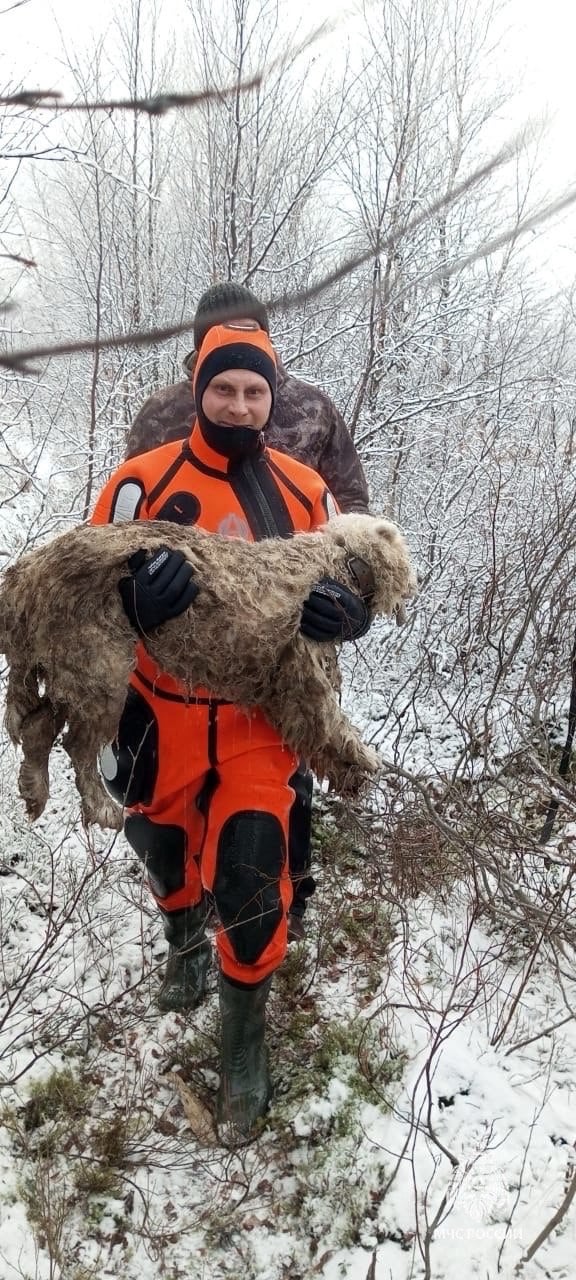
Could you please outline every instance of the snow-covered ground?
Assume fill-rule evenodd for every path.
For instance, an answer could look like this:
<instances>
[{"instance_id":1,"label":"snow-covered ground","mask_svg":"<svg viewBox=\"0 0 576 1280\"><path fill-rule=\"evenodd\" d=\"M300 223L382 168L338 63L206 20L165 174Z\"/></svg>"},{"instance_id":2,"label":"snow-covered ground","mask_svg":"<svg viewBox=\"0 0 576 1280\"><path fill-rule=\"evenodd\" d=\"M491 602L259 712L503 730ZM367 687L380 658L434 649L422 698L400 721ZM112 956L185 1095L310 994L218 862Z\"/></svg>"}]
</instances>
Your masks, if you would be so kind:
<instances>
[{"instance_id":1,"label":"snow-covered ground","mask_svg":"<svg viewBox=\"0 0 576 1280\"><path fill-rule=\"evenodd\" d=\"M31 831L27 827L4 759L2 808L2 963L6 990L2 1015L3 1128L0 1148L1 1278L80 1280L107 1275L129 1280L239 1275L267 1280L314 1276L367 1280L509 1276L562 1203L573 1172L576 1029L570 1013L571 981L537 962L525 983L527 950L491 923L474 919L469 884L456 882L399 903L382 891L381 867L342 826L341 812L328 804L317 840L318 890L310 911L306 947L293 948L276 985L270 1016L270 1038L277 1097L262 1135L247 1149L231 1153L210 1142L186 1113L187 1100L207 1122L218 1076L216 986L202 1010L186 1018L156 1012L152 997L166 948L131 854L123 839L88 841L78 826L76 799L64 764L57 762L50 808ZM572 1277L576 1235L570 1210L520 1275ZM63 1079L58 1101L38 1084Z\"/></svg>"}]
</instances>

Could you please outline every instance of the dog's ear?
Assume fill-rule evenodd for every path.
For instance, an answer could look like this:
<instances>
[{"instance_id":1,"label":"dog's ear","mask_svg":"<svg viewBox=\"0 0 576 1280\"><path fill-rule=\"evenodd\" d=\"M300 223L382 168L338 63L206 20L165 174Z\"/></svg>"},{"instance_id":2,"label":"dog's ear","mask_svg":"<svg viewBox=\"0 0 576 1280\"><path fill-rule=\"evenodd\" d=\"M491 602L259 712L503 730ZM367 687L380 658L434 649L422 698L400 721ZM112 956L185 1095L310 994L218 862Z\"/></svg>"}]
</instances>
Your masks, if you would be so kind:
<instances>
[{"instance_id":1,"label":"dog's ear","mask_svg":"<svg viewBox=\"0 0 576 1280\"><path fill-rule=\"evenodd\" d=\"M342 518L338 516L322 525L317 528L314 532L319 535L324 536L329 536L333 544L339 547L346 548L347 545L344 532L339 526Z\"/></svg>"},{"instance_id":2,"label":"dog's ear","mask_svg":"<svg viewBox=\"0 0 576 1280\"><path fill-rule=\"evenodd\" d=\"M376 532L391 545L397 541L400 532L397 526L390 521L384 518L383 518L376 523Z\"/></svg>"}]
</instances>

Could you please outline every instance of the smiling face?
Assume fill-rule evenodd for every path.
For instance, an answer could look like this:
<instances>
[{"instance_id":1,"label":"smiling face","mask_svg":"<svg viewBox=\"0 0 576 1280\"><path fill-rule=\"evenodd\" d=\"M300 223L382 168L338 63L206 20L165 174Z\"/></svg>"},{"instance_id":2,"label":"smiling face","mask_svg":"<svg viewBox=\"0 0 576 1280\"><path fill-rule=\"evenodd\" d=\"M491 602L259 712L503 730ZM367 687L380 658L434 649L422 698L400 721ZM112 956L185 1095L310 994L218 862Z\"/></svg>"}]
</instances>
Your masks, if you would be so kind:
<instances>
[{"instance_id":1,"label":"smiling face","mask_svg":"<svg viewBox=\"0 0 576 1280\"><path fill-rule=\"evenodd\" d=\"M248 427L260 432L266 425L270 416L272 405L272 395L269 383L262 375L247 370L231 369L214 376L207 386L202 398L202 411L212 423L227 427Z\"/></svg>"}]
</instances>

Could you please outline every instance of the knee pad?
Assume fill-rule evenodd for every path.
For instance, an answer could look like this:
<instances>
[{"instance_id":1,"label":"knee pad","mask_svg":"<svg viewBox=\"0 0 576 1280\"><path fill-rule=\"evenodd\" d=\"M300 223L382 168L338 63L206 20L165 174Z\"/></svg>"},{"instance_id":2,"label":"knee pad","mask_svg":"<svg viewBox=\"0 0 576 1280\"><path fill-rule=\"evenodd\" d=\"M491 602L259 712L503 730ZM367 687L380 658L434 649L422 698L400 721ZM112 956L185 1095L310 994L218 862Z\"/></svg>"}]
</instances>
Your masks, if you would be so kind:
<instances>
[{"instance_id":1,"label":"knee pad","mask_svg":"<svg viewBox=\"0 0 576 1280\"><path fill-rule=\"evenodd\" d=\"M152 891L157 898L165 898L183 888L185 881L185 866L187 839L185 830L177 826L152 822L148 817L142 814L130 814L125 818L124 831L127 840L145 866Z\"/></svg>"},{"instance_id":2,"label":"knee pad","mask_svg":"<svg viewBox=\"0 0 576 1280\"><path fill-rule=\"evenodd\" d=\"M136 804L149 804L152 798L158 770L158 725L153 710L143 696L130 686L119 724L117 737L114 743L107 745L100 754L99 763L103 782L113 799L125 807L130 807Z\"/></svg>"},{"instance_id":3,"label":"knee pad","mask_svg":"<svg viewBox=\"0 0 576 1280\"><path fill-rule=\"evenodd\" d=\"M280 821L275 815L256 811L242 811L228 818L222 829L218 843L217 866L213 892L219 917L227 932L239 963L249 965L257 961L271 940L283 915L279 882L285 857L284 833Z\"/></svg>"}]
</instances>

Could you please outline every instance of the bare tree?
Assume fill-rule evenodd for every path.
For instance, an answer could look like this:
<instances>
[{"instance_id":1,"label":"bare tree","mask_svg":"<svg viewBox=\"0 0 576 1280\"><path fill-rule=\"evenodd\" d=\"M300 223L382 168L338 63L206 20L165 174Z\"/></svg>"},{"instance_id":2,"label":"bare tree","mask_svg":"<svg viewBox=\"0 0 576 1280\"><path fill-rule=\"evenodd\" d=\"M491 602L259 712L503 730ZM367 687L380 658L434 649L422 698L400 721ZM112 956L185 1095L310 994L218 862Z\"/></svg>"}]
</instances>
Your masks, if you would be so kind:
<instances>
[{"instance_id":1,"label":"bare tree","mask_svg":"<svg viewBox=\"0 0 576 1280\"><path fill-rule=\"evenodd\" d=\"M287 26L277 5L266 0L229 0L218 15L208 3L190 4L192 35L188 40L188 60L202 84L224 83L232 74L239 89L234 97L205 103L199 111L183 121L175 168L182 197L179 202L182 243L196 246L196 289L218 279L236 279L262 292L279 294L307 280L316 264L317 256L332 231L328 217L320 215L317 195L340 153L350 123L346 117L348 94L345 67L332 77L312 71L314 50L303 51L295 61L290 55L298 34ZM275 62L261 85L249 93L241 92L240 84L270 62L271 53Z\"/></svg>"}]
</instances>

